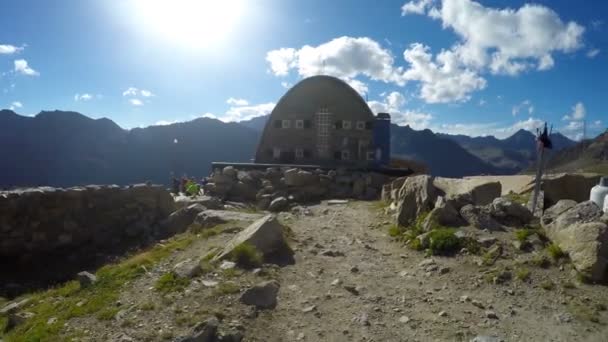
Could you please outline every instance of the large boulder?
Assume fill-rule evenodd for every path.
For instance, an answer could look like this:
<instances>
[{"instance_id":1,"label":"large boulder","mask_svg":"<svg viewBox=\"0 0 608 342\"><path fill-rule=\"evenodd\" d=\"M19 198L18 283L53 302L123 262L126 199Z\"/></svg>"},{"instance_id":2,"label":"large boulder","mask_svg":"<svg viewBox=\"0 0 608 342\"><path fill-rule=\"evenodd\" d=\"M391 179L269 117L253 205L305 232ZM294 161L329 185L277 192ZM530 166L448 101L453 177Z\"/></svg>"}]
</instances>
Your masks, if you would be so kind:
<instances>
[{"instance_id":1,"label":"large boulder","mask_svg":"<svg viewBox=\"0 0 608 342\"><path fill-rule=\"evenodd\" d=\"M565 199L559 201L554 205L546 210L544 212L541 218L541 225L544 227L554 222L561 214L577 205L577 201Z\"/></svg>"},{"instance_id":2,"label":"large boulder","mask_svg":"<svg viewBox=\"0 0 608 342\"><path fill-rule=\"evenodd\" d=\"M200 204L191 204L190 206L179 209L171 214L163 223L164 228L168 233L173 234L180 233L186 231L189 226L193 223L198 214L206 210L206 208Z\"/></svg>"},{"instance_id":3,"label":"large boulder","mask_svg":"<svg viewBox=\"0 0 608 342\"><path fill-rule=\"evenodd\" d=\"M510 226L522 226L528 223L532 220L533 216L529 209L522 205L503 197L498 197L489 205L490 213L496 220L502 224Z\"/></svg>"},{"instance_id":4,"label":"large boulder","mask_svg":"<svg viewBox=\"0 0 608 342\"><path fill-rule=\"evenodd\" d=\"M560 174L556 175L548 175L542 178L542 189L544 192L545 203L550 206L563 199L569 199L578 202L587 201L592 187L598 184L601 175L593 174ZM522 192L529 192L533 191L534 185L533 183L528 185Z\"/></svg>"},{"instance_id":5,"label":"large boulder","mask_svg":"<svg viewBox=\"0 0 608 342\"><path fill-rule=\"evenodd\" d=\"M314 185L319 183L319 179L318 175L316 175L310 172L297 169L290 169L284 172L285 185L293 187L300 187L310 185Z\"/></svg>"},{"instance_id":6,"label":"large boulder","mask_svg":"<svg viewBox=\"0 0 608 342\"><path fill-rule=\"evenodd\" d=\"M434 225L438 224L442 226L454 227L463 225L465 222L460 216L458 211L454 208L450 202L447 202L443 196L439 196L436 201L434 207L427 216L423 222L422 226L425 231L429 231L433 229Z\"/></svg>"},{"instance_id":7,"label":"large boulder","mask_svg":"<svg viewBox=\"0 0 608 342\"><path fill-rule=\"evenodd\" d=\"M269 207L268 205L268 210L272 212L278 212L286 210L288 206L289 202L286 197L278 197L270 202Z\"/></svg>"},{"instance_id":8,"label":"large boulder","mask_svg":"<svg viewBox=\"0 0 608 342\"><path fill-rule=\"evenodd\" d=\"M467 204L460 209L460 213L462 218L471 226L480 229L487 229L493 231L504 230L504 226L495 220L492 216L488 207L489 206L475 206L471 204Z\"/></svg>"},{"instance_id":9,"label":"large boulder","mask_svg":"<svg viewBox=\"0 0 608 342\"><path fill-rule=\"evenodd\" d=\"M608 280L608 225L602 221L602 214L600 209L595 203L588 201L571 206L571 202L559 201L556 208L550 208L544 213L542 221L547 237L568 254L575 268L581 273L593 281L603 281Z\"/></svg>"},{"instance_id":10,"label":"large boulder","mask_svg":"<svg viewBox=\"0 0 608 342\"><path fill-rule=\"evenodd\" d=\"M228 194L230 200L246 202L250 202L256 200L256 195L258 191L254 184L241 181L237 181L231 188Z\"/></svg>"},{"instance_id":11,"label":"large boulder","mask_svg":"<svg viewBox=\"0 0 608 342\"><path fill-rule=\"evenodd\" d=\"M249 222L254 221L262 217L261 214L241 212L237 211L219 210L205 210L197 215L194 221L195 224L202 228L207 228L215 226L221 224L229 222Z\"/></svg>"},{"instance_id":12,"label":"large boulder","mask_svg":"<svg viewBox=\"0 0 608 342\"><path fill-rule=\"evenodd\" d=\"M417 216L424 212L430 211L433 207L435 201L437 197L437 190L433 184L433 177L426 175L418 175L420 176L409 177L405 180L398 194L396 219L398 224L406 227L416 220Z\"/></svg>"},{"instance_id":13,"label":"large boulder","mask_svg":"<svg viewBox=\"0 0 608 342\"><path fill-rule=\"evenodd\" d=\"M467 204L480 205L486 205L491 203L496 198L501 196L502 187L500 182L494 181L481 181L477 179L461 179L443 178L439 177L434 180L434 184L444 195L448 201L450 201L457 211Z\"/></svg>"},{"instance_id":14,"label":"large boulder","mask_svg":"<svg viewBox=\"0 0 608 342\"><path fill-rule=\"evenodd\" d=\"M268 215L253 223L228 242L222 251L214 257L214 260L222 260L228 258L236 247L245 243L252 246L263 255L264 261L279 264L289 264L293 263L293 251L287 243L283 234L283 226L279 223L274 215Z\"/></svg>"}]
</instances>

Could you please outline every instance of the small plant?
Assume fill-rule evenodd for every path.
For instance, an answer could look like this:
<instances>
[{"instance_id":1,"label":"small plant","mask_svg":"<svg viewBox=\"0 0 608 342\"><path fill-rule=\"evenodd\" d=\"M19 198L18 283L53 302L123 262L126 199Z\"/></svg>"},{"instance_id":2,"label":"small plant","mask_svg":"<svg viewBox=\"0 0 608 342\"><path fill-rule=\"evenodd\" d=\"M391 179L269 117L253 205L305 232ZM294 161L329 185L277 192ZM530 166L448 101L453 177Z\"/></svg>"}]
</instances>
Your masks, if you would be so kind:
<instances>
[{"instance_id":1,"label":"small plant","mask_svg":"<svg viewBox=\"0 0 608 342\"><path fill-rule=\"evenodd\" d=\"M156 282L154 286L155 290L162 293L167 293L172 292L183 291L190 281L189 279L179 277L173 273L169 272L160 277Z\"/></svg>"},{"instance_id":2,"label":"small plant","mask_svg":"<svg viewBox=\"0 0 608 342\"><path fill-rule=\"evenodd\" d=\"M571 281L567 280L562 282L562 287L566 289L572 289L576 288L576 285Z\"/></svg>"},{"instance_id":3,"label":"small plant","mask_svg":"<svg viewBox=\"0 0 608 342\"><path fill-rule=\"evenodd\" d=\"M263 259L262 254L252 245L248 243L242 243L234 248L230 255L230 259L237 264L240 268L250 269L255 268L261 266Z\"/></svg>"},{"instance_id":4,"label":"small plant","mask_svg":"<svg viewBox=\"0 0 608 342\"><path fill-rule=\"evenodd\" d=\"M548 280L544 281L539 285L545 290L550 291L554 289L555 285L552 281Z\"/></svg>"},{"instance_id":5,"label":"small plant","mask_svg":"<svg viewBox=\"0 0 608 342\"><path fill-rule=\"evenodd\" d=\"M144 311L154 311L156 308L156 304L155 306L154 302L148 301L150 302L146 302L140 305L139 308Z\"/></svg>"},{"instance_id":6,"label":"small plant","mask_svg":"<svg viewBox=\"0 0 608 342\"><path fill-rule=\"evenodd\" d=\"M458 251L461 245L460 240L455 234L454 229L443 228L442 228L431 231L429 234L429 249L433 255L449 255L454 253Z\"/></svg>"},{"instance_id":7,"label":"small plant","mask_svg":"<svg viewBox=\"0 0 608 342\"><path fill-rule=\"evenodd\" d=\"M593 282L590 277L582 273L577 273L576 277L578 282L579 282L583 284L592 284Z\"/></svg>"},{"instance_id":8,"label":"small plant","mask_svg":"<svg viewBox=\"0 0 608 342\"><path fill-rule=\"evenodd\" d=\"M409 241L409 247L414 250L419 251L423 250L424 248L423 244L419 238L414 238Z\"/></svg>"},{"instance_id":9,"label":"small plant","mask_svg":"<svg viewBox=\"0 0 608 342\"><path fill-rule=\"evenodd\" d=\"M133 327L135 324L135 322L133 320L129 319L125 319L120 323L120 327L125 328Z\"/></svg>"},{"instance_id":10,"label":"small plant","mask_svg":"<svg viewBox=\"0 0 608 342\"><path fill-rule=\"evenodd\" d=\"M521 268L517 270L515 274L517 279L521 281L528 281L530 278L530 273L529 269L525 268Z\"/></svg>"},{"instance_id":11,"label":"small plant","mask_svg":"<svg viewBox=\"0 0 608 342\"><path fill-rule=\"evenodd\" d=\"M530 230L526 229L518 229L515 231L516 239L519 241L523 243L524 241L525 243L527 239L532 233Z\"/></svg>"},{"instance_id":12,"label":"small plant","mask_svg":"<svg viewBox=\"0 0 608 342\"><path fill-rule=\"evenodd\" d=\"M97 314L97 318L100 320L110 320L114 318L117 313L118 313L119 309L115 307L110 307L102 310Z\"/></svg>"},{"instance_id":13,"label":"small plant","mask_svg":"<svg viewBox=\"0 0 608 342\"><path fill-rule=\"evenodd\" d=\"M556 261L567 256L563 251L557 244L553 243L551 243L546 248L549 255Z\"/></svg>"},{"instance_id":14,"label":"small plant","mask_svg":"<svg viewBox=\"0 0 608 342\"><path fill-rule=\"evenodd\" d=\"M394 224L390 226L389 225L388 232L389 236L394 238L398 237L402 235L403 231L398 225Z\"/></svg>"},{"instance_id":15,"label":"small plant","mask_svg":"<svg viewBox=\"0 0 608 342\"><path fill-rule=\"evenodd\" d=\"M482 249L480 244L479 241L473 238L467 237L465 237L460 239L462 248L466 248L468 252L474 255L478 255L481 253Z\"/></svg>"},{"instance_id":16,"label":"small plant","mask_svg":"<svg viewBox=\"0 0 608 342\"><path fill-rule=\"evenodd\" d=\"M223 295L234 294L240 292L240 288L239 287L236 283L232 282L221 282L217 287L215 292L219 295Z\"/></svg>"},{"instance_id":17,"label":"small plant","mask_svg":"<svg viewBox=\"0 0 608 342\"><path fill-rule=\"evenodd\" d=\"M551 261L544 255L538 255L530 262L536 266L542 268L547 268L551 266Z\"/></svg>"}]
</instances>

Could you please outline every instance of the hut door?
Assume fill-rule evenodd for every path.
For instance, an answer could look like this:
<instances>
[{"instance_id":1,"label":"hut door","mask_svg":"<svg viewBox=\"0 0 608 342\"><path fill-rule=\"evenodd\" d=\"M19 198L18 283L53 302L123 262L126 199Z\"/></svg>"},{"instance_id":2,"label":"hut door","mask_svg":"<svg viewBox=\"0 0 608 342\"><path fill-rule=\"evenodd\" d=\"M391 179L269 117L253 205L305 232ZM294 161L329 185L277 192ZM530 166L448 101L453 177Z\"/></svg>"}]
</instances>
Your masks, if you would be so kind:
<instances>
[{"instance_id":1,"label":"hut door","mask_svg":"<svg viewBox=\"0 0 608 342\"><path fill-rule=\"evenodd\" d=\"M331 118L332 116L326 108L321 108L316 114L316 125L317 143L317 147L318 155L319 159L330 159L330 147L329 149L330 142L331 128L332 122Z\"/></svg>"}]
</instances>

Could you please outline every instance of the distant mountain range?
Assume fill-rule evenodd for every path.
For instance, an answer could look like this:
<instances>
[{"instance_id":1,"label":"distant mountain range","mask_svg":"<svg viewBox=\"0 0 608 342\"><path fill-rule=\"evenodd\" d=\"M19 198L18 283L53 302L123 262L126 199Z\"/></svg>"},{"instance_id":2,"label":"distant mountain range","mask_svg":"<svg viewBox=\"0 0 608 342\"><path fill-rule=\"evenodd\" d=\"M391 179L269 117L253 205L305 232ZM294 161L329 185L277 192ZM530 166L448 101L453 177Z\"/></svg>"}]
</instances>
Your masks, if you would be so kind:
<instances>
[{"instance_id":1,"label":"distant mountain range","mask_svg":"<svg viewBox=\"0 0 608 342\"><path fill-rule=\"evenodd\" d=\"M216 119L201 118L185 123L124 130L109 119L92 119L78 113L58 111L42 112L34 117L21 116L4 109L0 114L0 187L45 185L56 186L66 186L88 184L126 184L147 181L169 184L171 171L175 171L179 177L184 173L198 177L208 175L211 161L223 161L247 162L253 157L259 133L236 123L224 123Z\"/></svg>"},{"instance_id":2,"label":"distant mountain range","mask_svg":"<svg viewBox=\"0 0 608 342\"><path fill-rule=\"evenodd\" d=\"M494 136L476 137L471 137L463 135L453 135L437 133L438 136L452 140L456 142L470 153L496 168L499 174L514 174L528 168L536 159L536 150L535 135L525 129L520 129L511 136L505 139L498 139ZM550 136L553 146L552 152L558 151L568 147L574 146L576 142L571 140L560 133L555 133Z\"/></svg>"},{"instance_id":3,"label":"distant mountain range","mask_svg":"<svg viewBox=\"0 0 608 342\"><path fill-rule=\"evenodd\" d=\"M608 175L608 130L593 139L587 139L575 145L561 150L553 154L548 161L546 167L549 171L556 172L594 172Z\"/></svg>"},{"instance_id":4,"label":"distant mountain range","mask_svg":"<svg viewBox=\"0 0 608 342\"><path fill-rule=\"evenodd\" d=\"M171 172L179 176L183 174L198 177L208 175L212 161L248 162L253 158L258 139L267 121L267 115L238 123L225 123L215 119L201 118L188 122L127 130L123 129L109 119L92 119L79 113L59 111L43 111L34 117L22 116L8 110L1 110L0 115L0 187L49 185L54 186L67 186L87 184L126 184L147 181L169 184ZM526 169L535 157L534 135L526 131L520 131L505 140L488 137L472 138L468 136L436 134L429 130L416 131L408 126L404 127L393 125L391 135L391 147L393 155L417 160L427 164L432 174L449 177L458 177L482 174L511 174ZM557 148L572 146L574 142L560 135L554 135L553 140Z\"/></svg>"}]
</instances>

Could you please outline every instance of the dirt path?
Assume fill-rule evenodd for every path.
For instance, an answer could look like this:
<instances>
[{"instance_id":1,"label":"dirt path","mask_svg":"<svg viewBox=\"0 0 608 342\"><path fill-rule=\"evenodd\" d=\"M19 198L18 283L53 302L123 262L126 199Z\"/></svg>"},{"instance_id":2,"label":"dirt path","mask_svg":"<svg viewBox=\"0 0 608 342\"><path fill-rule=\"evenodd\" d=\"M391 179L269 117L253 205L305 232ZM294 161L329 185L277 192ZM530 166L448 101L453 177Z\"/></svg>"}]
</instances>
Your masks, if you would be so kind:
<instances>
[{"instance_id":1,"label":"dirt path","mask_svg":"<svg viewBox=\"0 0 608 342\"><path fill-rule=\"evenodd\" d=\"M212 315L221 316L223 326L243 331L246 341L468 341L478 335L496 336L506 341L605 341L608 313L599 309L608 304L608 290L605 286L573 285L568 264L561 270L556 266L546 269L530 266L530 282L513 279L500 285L487 282L488 274L497 268L516 272L516 260L530 255L516 255L508 251L512 232L496 236L505 245L506 257L492 267L479 267L476 256L432 257L434 264L422 252L412 251L387 236L389 221L373 203L353 202L344 205L329 205L325 203L305 208L308 214L281 213L278 218L293 230L296 240L291 243L296 253L296 264L282 268L265 268L259 273L220 270L195 278L185 290L162 295L154 290L155 283L176 264L184 260L201 258L214 247L221 246L236 233L230 232L198 240L185 250L175 253L128 286L121 296L120 310L113 321L101 321L93 317L69 321L68 332L81 332L82 341L170 341L189 332L194 325ZM269 278L277 279L281 285L276 309L257 312L239 302L239 291ZM549 281L555 286L551 289L543 289L540 285Z\"/></svg>"}]
</instances>

